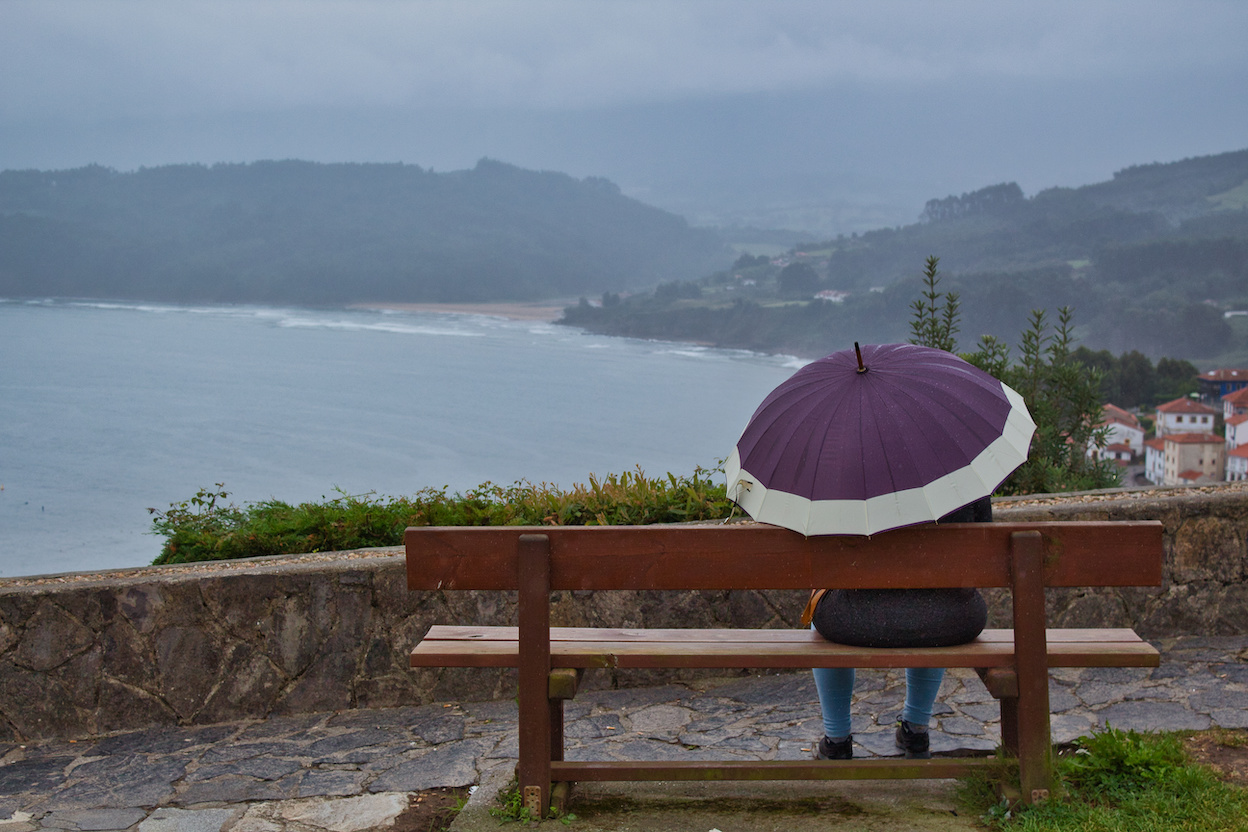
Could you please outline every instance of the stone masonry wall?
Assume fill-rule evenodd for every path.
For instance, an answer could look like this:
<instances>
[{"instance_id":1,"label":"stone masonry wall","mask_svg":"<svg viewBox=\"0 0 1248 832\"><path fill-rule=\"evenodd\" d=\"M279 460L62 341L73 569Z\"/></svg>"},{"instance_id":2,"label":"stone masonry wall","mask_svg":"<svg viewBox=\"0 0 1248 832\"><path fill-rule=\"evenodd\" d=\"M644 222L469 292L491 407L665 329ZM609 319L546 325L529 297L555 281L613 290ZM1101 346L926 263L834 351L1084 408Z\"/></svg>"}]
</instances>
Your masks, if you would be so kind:
<instances>
[{"instance_id":1,"label":"stone masonry wall","mask_svg":"<svg viewBox=\"0 0 1248 832\"><path fill-rule=\"evenodd\" d=\"M511 671L460 669L409 669L405 652L435 623L515 624L514 594L501 592L407 592L401 549L387 549L0 581L0 740L71 738L156 725L208 723L269 715L510 696L515 688ZM1145 636L1242 634L1248 630L1248 488L1220 487L1119 493L996 503L997 519L1160 519L1166 526L1165 582L1162 588L1049 591L1050 626L1132 626ZM796 627L805 600L803 592L556 592L551 624L566 626L665 627ZM673 676L634 671L618 675L600 670L587 681L594 686L649 684ZM990 598L994 626L1008 626L1008 603L997 593Z\"/></svg>"}]
</instances>

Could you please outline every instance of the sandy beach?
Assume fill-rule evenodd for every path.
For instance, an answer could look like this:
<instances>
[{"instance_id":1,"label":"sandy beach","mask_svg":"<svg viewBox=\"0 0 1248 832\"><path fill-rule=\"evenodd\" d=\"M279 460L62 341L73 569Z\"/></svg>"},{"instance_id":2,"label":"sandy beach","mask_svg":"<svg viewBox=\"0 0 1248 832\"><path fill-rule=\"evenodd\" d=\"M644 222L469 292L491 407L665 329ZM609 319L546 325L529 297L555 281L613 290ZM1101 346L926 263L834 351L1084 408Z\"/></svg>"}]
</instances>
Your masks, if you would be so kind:
<instances>
[{"instance_id":1,"label":"sandy beach","mask_svg":"<svg viewBox=\"0 0 1248 832\"><path fill-rule=\"evenodd\" d=\"M434 312L438 313L484 315L518 320L541 321L553 322L561 317L565 306L548 301L532 303L517 302L507 303L391 303L355 304L352 308L371 309L381 309L416 312Z\"/></svg>"}]
</instances>

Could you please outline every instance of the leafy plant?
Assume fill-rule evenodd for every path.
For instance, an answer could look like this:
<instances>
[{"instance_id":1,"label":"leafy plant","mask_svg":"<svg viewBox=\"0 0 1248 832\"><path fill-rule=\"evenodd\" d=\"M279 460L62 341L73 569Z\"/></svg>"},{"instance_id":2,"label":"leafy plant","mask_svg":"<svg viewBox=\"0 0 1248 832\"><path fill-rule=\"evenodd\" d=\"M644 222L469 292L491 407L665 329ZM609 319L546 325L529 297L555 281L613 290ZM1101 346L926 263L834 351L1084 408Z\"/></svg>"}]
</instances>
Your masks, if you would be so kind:
<instances>
[{"instance_id":1,"label":"leafy plant","mask_svg":"<svg viewBox=\"0 0 1248 832\"><path fill-rule=\"evenodd\" d=\"M1180 739L1172 734L1145 734L1106 727L1105 729L1077 739L1073 755L1067 757L1062 770L1064 778L1070 786L1084 793L1104 794L1110 796L1146 789L1173 776L1184 767L1187 757Z\"/></svg>"},{"instance_id":2,"label":"leafy plant","mask_svg":"<svg viewBox=\"0 0 1248 832\"><path fill-rule=\"evenodd\" d=\"M499 805L489 809L489 814L493 817L498 818L501 824L513 822L525 826L540 821L529 808L523 805L523 800L518 785L513 781L511 785L499 794ZM572 821L576 820L576 815L572 813L560 814L553 805L549 810L546 817L550 819L556 819L565 825L570 825Z\"/></svg>"}]
</instances>

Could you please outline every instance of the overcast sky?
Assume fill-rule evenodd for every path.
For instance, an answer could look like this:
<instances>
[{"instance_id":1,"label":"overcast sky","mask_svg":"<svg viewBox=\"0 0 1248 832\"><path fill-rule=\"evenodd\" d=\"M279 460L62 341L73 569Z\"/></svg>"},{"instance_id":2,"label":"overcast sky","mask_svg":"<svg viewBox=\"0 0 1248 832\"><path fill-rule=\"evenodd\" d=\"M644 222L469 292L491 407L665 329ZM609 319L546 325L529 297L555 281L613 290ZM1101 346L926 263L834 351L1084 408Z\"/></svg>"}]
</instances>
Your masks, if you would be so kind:
<instances>
[{"instance_id":1,"label":"overcast sky","mask_svg":"<svg viewBox=\"0 0 1248 832\"><path fill-rule=\"evenodd\" d=\"M1248 2L1053 0L1034 3L968 0L837 2L814 0L607 2L553 0L420 2L216 0L0 0L0 168L62 168L98 163L124 170L173 163L295 158L323 161L400 161L443 170L471 167L482 155L527 167L609 177L630 194L702 221L767 220L822 232L914 221L925 200L1013 179L1029 194L1044 187L1095 182L1128 165L1248 148Z\"/></svg>"}]
</instances>

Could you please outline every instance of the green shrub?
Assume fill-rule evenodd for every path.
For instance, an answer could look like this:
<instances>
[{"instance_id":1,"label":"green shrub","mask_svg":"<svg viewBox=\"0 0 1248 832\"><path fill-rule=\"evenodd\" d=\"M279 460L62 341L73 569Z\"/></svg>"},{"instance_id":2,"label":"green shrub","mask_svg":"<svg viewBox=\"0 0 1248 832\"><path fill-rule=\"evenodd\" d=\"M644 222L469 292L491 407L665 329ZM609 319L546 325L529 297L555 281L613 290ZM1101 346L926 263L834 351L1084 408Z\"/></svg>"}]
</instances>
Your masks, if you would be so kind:
<instances>
[{"instance_id":1,"label":"green shrub","mask_svg":"<svg viewBox=\"0 0 1248 832\"><path fill-rule=\"evenodd\" d=\"M506 487L486 482L462 494L429 487L407 497L354 496L339 491L336 498L323 502L292 505L275 499L241 506L225 502L229 496L222 482L162 511L153 509L153 532L166 538L155 564L163 564L398 545L407 526L590 525L648 524L729 518L734 510L714 472L698 468L692 475L649 478L640 470L600 478L590 475L588 484L575 484L570 490L522 481Z\"/></svg>"},{"instance_id":2,"label":"green shrub","mask_svg":"<svg viewBox=\"0 0 1248 832\"><path fill-rule=\"evenodd\" d=\"M1091 443L1103 448L1107 429L1097 427L1102 410L1101 373L1078 360L1073 348L1073 311L1066 306L1058 310L1057 324L1051 329L1046 311L1032 310L1028 328L1019 335L1019 362L1011 362L1009 345L992 335L982 335L974 352L961 353L961 357L1013 388L1023 397L1037 427L1031 443L1028 459L997 489L997 495L1020 495L1102 489L1121 485L1120 472L1113 460L1091 460L1085 453ZM959 295L939 289L938 257L929 257L925 263L923 296L912 303L911 343L956 352L960 317Z\"/></svg>"}]
</instances>

